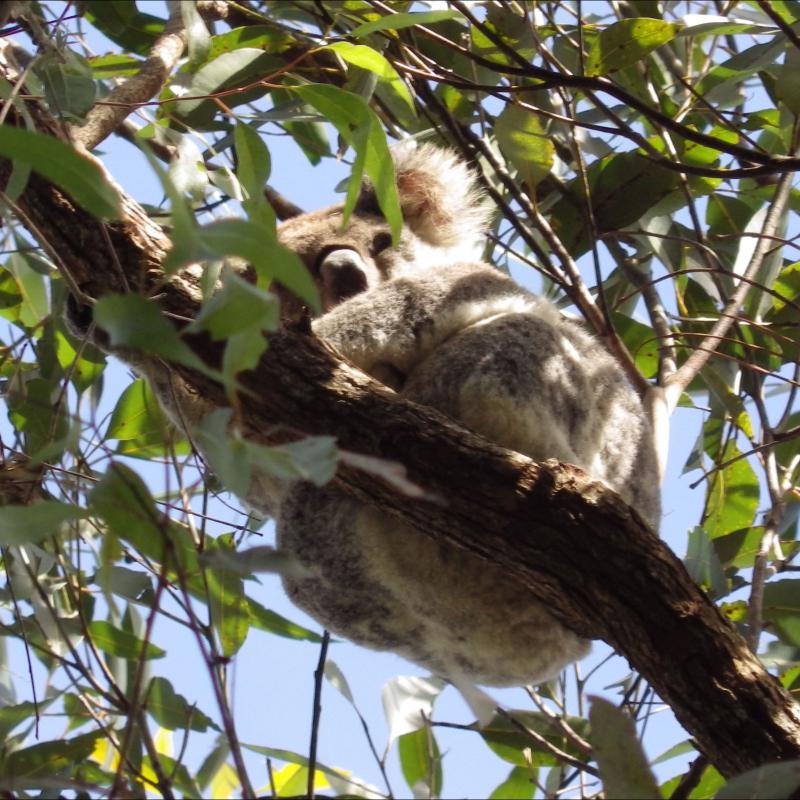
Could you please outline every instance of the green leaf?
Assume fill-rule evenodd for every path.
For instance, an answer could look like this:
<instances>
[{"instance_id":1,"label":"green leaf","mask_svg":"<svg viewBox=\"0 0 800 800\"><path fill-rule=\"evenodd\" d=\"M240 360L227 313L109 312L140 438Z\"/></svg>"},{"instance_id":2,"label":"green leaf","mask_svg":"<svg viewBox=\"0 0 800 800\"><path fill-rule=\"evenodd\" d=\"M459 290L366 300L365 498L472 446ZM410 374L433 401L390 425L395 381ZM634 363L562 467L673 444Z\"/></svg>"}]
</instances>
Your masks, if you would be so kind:
<instances>
[{"instance_id":1,"label":"green leaf","mask_svg":"<svg viewBox=\"0 0 800 800\"><path fill-rule=\"evenodd\" d=\"M174 104L176 112L182 117L186 117L198 108L202 103L207 102L207 97L221 89L226 82L236 80L241 73L246 73L255 66L259 59L264 60L265 55L262 49L243 47L230 52L226 52L204 65L194 74L191 84L186 91L186 96L194 99L181 100Z\"/></svg>"},{"instance_id":2,"label":"green leaf","mask_svg":"<svg viewBox=\"0 0 800 800\"><path fill-rule=\"evenodd\" d=\"M16 163L24 164L69 194L78 205L91 214L103 219L118 219L121 213L120 200L116 191L106 179L105 174L93 160L79 153L64 143L52 137L3 124L0 128L0 154Z\"/></svg>"},{"instance_id":3,"label":"green leaf","mask_svg":"<svg viewBox=\"0 0 800 800\"><path fill-rule=\"evenodd\" d=\"M357 45L347 42L338 42L325 48L335 52L348 63L377 75L379 79L385 83L408 105L410 109L414 110L414 103L408 88L392 65L382 54L370 47L363 45Z\"/></svg>"},{"instance_id":4,"label":"green leaf","mask_svg":"<svg viewBox=\"0 0 800 800\"><path fill-rule=\"evenodd\" d=\"M68 375L78 392L83 392L98 381L106 366L106 357L102 352L88 343L80 347L80 351L76 349L71 340L60 330L56 330L54 334L54 342L56 358L62 370Z\"/></svg>"},{"instance_id":5,"label":"green leaf","mask_svg":"<svg viewBox=\"0 0 800 800\"><path fill-rule=\"evenodd\" d=\"M516 709L510 709L507 714L495 715L487 726L473 725L490 749L501 758L518 767L529 768L532 762L535 766L556 766L559 762L547 750L539 747L509 719L508 715L527 728L535 732L560 749L578 758L583 758L583 753L575 748L574 744L560 730L549 717L542 713ZM566 721L578 734L585 736L589 725L585 719L577 717L568 717ZM530 751L530 758L525 752Z\"/></svg>"},{"instance_id":6,"label":"green leaf","mask_svg":"<svg viewBox=\"0 0 800 800\"><path fill-rule=\"evenodd\" d=\"M458 11L444 10L391 14L374 21L360 25L351 31L350 35L356 38L362 38L374 32L386 30L399 30L416 25L428 25L447 20L463 20L462 16Z\"/></svg>"},{"instance_id":7,"label":"green leaf","mask_svg":"<svg viewBox=\"0 0 800 800\"><path fill-rule=\"evenodd\" d=\"M591 45L585 67L585 75L590 76L605 75L632 65L657 48L673 39L678 31L678 25L661 20L641 17L624 19L610 25L599 33Z\"/></svg>"},{"instance_id":8,"label":"green leaf","mask_svg":"<svg viewBox=\"0 0 800 800\"><path fill-rule=\"evenodd\" d=\"M175 692L170 682L162 677L155 677L150 680L147 693L146 709L159 725L169 730L178 730L187 729L202 732L210 728L216 731L221 729L207 716L193 705L189 704L185 697Z\"/></svg>"},{"instance_id":9,"label":"green leaf","mask_svg":"<svg viewBox=\"0 0 800 800\"><path fill-rule=\"evenodd\" d=\"M718 597L727 593L727 582L712 541L704 529L697 526L689 531L687 549L687 553L684 559L685 566L692 578L713 596Z\"/></svg>"},{"instance_id":10,"label":"green leaf","mask_svg":"<svg viewBox=\"0 0 800 800\"><path fill-rule=\"evenodd\" d=\"M255 628L286 638L316 643L320 643L322 639L319 635L291 621L271 610L267 609L251 598L247 598L251 623Z\"/></svg>"},{"instance_id":11,"label":"green leaf","mask_svg":"<svg viewBox=\"0 0 800 800\"><path fill-rule=\"evenodd\" d=\"M86 19L102 33L125 50L131 50L140 55L147 55L158 38L164 31L165 21L155 16L139 12L133 0L87 0L83 5L86 11Z\"/></svg>"},{"instance_id":12,"label":"green leaf","mask_svg":"<svg viewBox=\"0 0 800 800\"><path fill-rule=\"evenodd\" d=\"M226 408L218 408L206 415L194 428L193 434L211 468L225 487L238 496L244 498L249 490L251 475L251 466L246 453L246 444L233 432L229 431L229 425L233 410Z\"/></svg>"},{"instance_id":13,"label":"green leaf","mask_svg":"<svg viewBox=\"0 0 800 800\"><path fill-rule=\"evenodd\" d=\"M92 642L101 650L107 654L130 660L162 658L166 654L164 650L149 642L145 643L132 634L118 628L106 621L100 620L95 620L88 625Z\"/></svg>"},{"instance_id":14,"label":"green leaf","mask_svg":"<svg viewBox=\"0 0 800 800\"><path fill-rule=\"evenodd\" d=\"M132 544L139 553L162 564L170 555L170 566L174 568L173 559L177 559L184 576L189 577L198 573L199 569L196 552L188 532L164 516L156 507L155 502L141 478L127 466L113 461L109 468L92 490L89 498L91 510L104 520L116 536Z\"/></svg>"},{"instance_id":15,"label":"green leaf","mask_svg":"<svg viewBox=\"0 0 800 800\"><path fill-rule=\"evenodd\" d=\"M491 800L511 800L527 798L532 798L536 789L536 782L538 775L538 770L533 768L514 766L505 781L498 785L489 796Z\"/></svg>"},{"instance_id":16,"label":"green leaf","mask_svg":"<svg viewBox=\"0 0 800 800\"><path fill-rule=\"evenodd\" d=\"M763 615L765 620L771 622L782 642L795 646L800 646L800 580L787 579L769 582L764 586L763 605Z\"/></svg>"},{"instance_id":17,"label":"green leaf","mask_svg":"<svg viewBox=\"0 0 800 800\"><path fill-rule=\"evenodd\" d=\"M210 34L194 3L182 3L180 9L188 44L190 69L204 62L210 51L211 43Z\"/></svg>"},{"instance_id":18,"label":"green leaf","mask_svg":"<svg viewBox=\"0 0 800 800\"><path fill-rule=\"evenodd\" d=\"M88 63L92 70L93 75L97 79L107 79L119 77L129 77L138 73L141 68L143 63L141 60L126 54L110 54L101 56L93 57L88 59Z\"/></svg>"},{"instance_id":19,"label":"green leaf","mask_svg":"<svg viewBox=\"0 0 800 800\"><path fill-rule=\"evenodd\" d=\"M763 765L733 778L726 783L715 795L715 800L742 800L742 798L770 798L770 800L779 800L795 797L800 783L800 760L795 760Z\"/></svg>"},{"instance_id":20,"label":"green leaf","mask_svg":"<svg viewBox=\"0 0 800 800\"><path fill-rule=\"evenodd\" d=\"M259 199L264 201L263 190L271 170L270 152L255 129L239 121L234 130L234 138L237 164L236 175L242 187L246 190L249 200Z\"/></svg>"},{"instance_id":21,"label":"green leaf","mask_svg":"<svg viewBox=\"0 0 800 800\"><path fill-rule=\"evenodd\" d=\"M385 133L378 117L363 99L351 93L330 85L308 85L292 88L295 92L324 115L334 126L343 138L354 150L356 154L343 213L345 223L354 208L360 192L362 172L366 172L373 185L378 204L391 230L394 242L398 242L402 225L402 216L395 179L395 172Z\"/></svg>"},{"instance_id":22,"label":"green leaf","mask_svg":"<svg viewBox=\"0 0 800 800\"><path fill-rule=\"evenodd\" d=\"M71 739L45 742L9 753L4 758L0 758L0 775L13 776L17 779L35 777L43 777L66 772L68 776L74 766L88 759L94 750L98 739L104 736L103 731L94 731Z\"/></svg>"},{"instance_id":23,"label":"green leaf","mask_svg":"<svg viewBox=\"0 0 800 800\"><path fill-rule=\"evenodd\" d=\"M166 430L170 424L146 380L140 378L133 381L121 394L112 413L104 439L116 439L122 441L141 440L157 442L163 442Z\"/></svg>"},{"instance_id":24,"label":"green leaf","mask_svg":"<svg viewBox=\"0 0 800 800\"><path fill-rule=\"evenodd\" d=\"M12 730L20 724L26 721L33 721L37 712L41 714L57 697L52 697L43 700L39 698L38 703L28 702L24 702L12 705L4 705L0 706L0 736L4 741L7 740Z\"/></svg>"},{"instance_id":25,"label":"green leaf","mask_svg":"<svg viewBox=\"0 0 800 800\"><path fill-rule=\"evenodd\" d=\"M590 738L602 780L605 795L620 800L660 800L661 796L654 776L648 764L632 720L613 704L602 698L593 697L589 717L591 727Z\"/></svg>"},{"instance_id":26,"label":"green leaf","mask_svg":"<svg viewBox=\"0 0 800 800\"><path fill-rule=\"evenodd\" d=\"M778 71L775 87L775 93L779 101L783 103L794 115L800 115L800 51L793 47L789 47L786 51L784 63Z\"/></svg>"},{"instance_id":27,"label":"green leaf","mask_svg":"<svg viewBox=\"0 0 800 800\"><path fill-rule=\"evenodd\" d=\"M548 176L553 166L555 150L552 138L547 133L539 117L534 113L515 103L508 103L496 121L494 131L499 145L504 155L516 169L520 178L531 188Z\"/></svg>"},{"instance_id":28,"label":"green leaf","mask_svg":"<svg viewBox=\"0 0 800 800\"><path fill-rule=\"evenodd\" d=\"M109 334L112 346L129 348L160 357L196 369L205 374L214 374L188 346L181 339L174 326L167 321L154 303L139 295L133 294L110 294L99 299L94 308L94 319Z\"/></svg>"},{"instance_id":29,"label":"green leaf","mask_svg":"<svg viewBox=\"0 0 800 800\"><path fill-rule=\"evenodd\" d=\"M223 656L230 657L236 654L244 643L250 627L250 610L244 591L242 578L234 571L220 567L213 567L206 570L206 580L209 597L209 609L212 622L217 631ZM216 540L207 540L208 548L207 553L212 553L216 550L236 552L225 538L221 537Z\"/></svg>"},{"instance_id":30,"label":"green leaf","mask_svg":"<svg viewBox=\"0 0 800 800\"><path fill-rule=\"evenodd\" d=\"M751 526L754 520L760 495L758 478L748 460L743 458L735 442L729 441L726 446L719 461L723 463L733 458L738 459L722 469L714 472L708 492L703 526L711 538L722 536Z\"/></svg>"},{"instance_id":31,"label":"green leaf","mask_svg":"<svg viewBox=\"0 0 800 800\"><path fill-rule=\"evenodd\" d=\"M414 796L438 797L441 792L443 778L441 758L441 753L430 725L400 736L398 740L398 750L401 768L404 777Z\"/></svg>"},{"instance_id":32,"label":"green leaf","mask_svg":"<svg viewBox=\"0 0 800 800\"><path fill-rule=\"evenodd\" d=\"M30 505L7 505L0 507L0 545L7 546L39 542L51 535L55 534L64 523L80 519L86 516L85 510L70 504L47 500Z\"/></svg>"},{"instance_id":33,"label":"green leaf","mask_svg":"<svg viewBox=\"0 0 800 800\"><path fill-rule=\"evenodd\" d=\"M259 278L258 285L265 289L271 280L276 280L311 306L314 310L319 311L321 307L317 288L307 269L296 254L277 244L273 234L266 232L262 226L254 222L237 219L224 219L206 225L197 231L198 240L207 251L218 256L238 256L253 266Z\"/></svg>"},{"instance_id":34,"label":"green leaf","mask_svg":"<svg viewBox=\"0 0 800 800\"><path fill-rule=\"evenodd\" d=\"M50 312L50 307L45 278L41 271L34 266L35 262L24 252L10 254L4 265L16 282L21 300L18 313L18 319L27 328L35 328Z\"/></svg>"},{"instance_id":35,"label":"green leaf","mask_svg":"<svg viewBox=\"0 0 800 800\"><path fill-rule=\"evenodd\" d=\"M645 378L653 378L657 373L659 361L658 341L651 327L623 314L616 312L611 313L613 326L628 350L634 358L637 367Z\"/></svg>"},{"instance_id":36,"label":"green leaf","mask_svg":"<svg viewBox=\"0 0 800 800\"><path fill-rule=\"evenodd\" d=\"M60 114L75 121L82 122L86 113L92 108L96 99L96 86L89 63L72 50L64 49L58 59L49 57L35 67L35 72L44 85L49 105Z\"/></svg>"},{"instance_id":37,"label":"green leaf","mask_svg":"<svg viewBox=\"0 0 800 800\"><path fill-rule=\"evenodd\" d=\"M216 340L223 340L247 328L250 336L257 337L261 331L276 331L279 324L279 302L276 296L260 289L231 270L227 270L223 275L222 286L209 301L204 304L195 320L190 324L189 329L194 332L205 330Z\"/></svg>"}]
</instances>

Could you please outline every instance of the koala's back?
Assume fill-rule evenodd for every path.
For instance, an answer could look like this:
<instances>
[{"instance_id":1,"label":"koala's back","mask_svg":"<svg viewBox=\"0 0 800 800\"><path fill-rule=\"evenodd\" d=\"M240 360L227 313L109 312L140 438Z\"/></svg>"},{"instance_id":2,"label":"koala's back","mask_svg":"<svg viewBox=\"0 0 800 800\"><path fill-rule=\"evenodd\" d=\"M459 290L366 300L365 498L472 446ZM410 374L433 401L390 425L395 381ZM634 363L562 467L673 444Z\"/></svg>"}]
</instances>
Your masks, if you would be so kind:
<instances>
[{"instance_id":1,"label":"koala's back","mask_svg":"<svg viewBox=\"0 0 800 800\"><path fill-rule=\"evenodd\" d=\"M413 289L392 282L344 303L321 330L358 363L359 351L346 352L349 339L364 340L363 329L374 319L386 348L381 357L406 375L399 394L435 408L492 441L537 459L555 458L578 465L619 492L655 527L659 516L658 481L649 425L638 399L613 358L595 340L545 302L528 295L498 273L474 266L474 274L460 267L416 280L413 285L415 300L398 316L397 331L381 302L387 298L401 308ZM589 644L560 625L528 592L509 579L505 572L459 549L435 542L422 532L327 488L320 490L306 485L295 487L282 507L278 527L280 542L312 570L312 578L285 580L289 595L328 627L366 646L398 652L440 674L492 685L518 685L546 679L587 652ZM463 281L486 282L474 309ZM457 306L440 283L449 277L459 284ZM449 314L448 329L435 330ZM496 294L494 306L485 286ZM356 338L349 327L363 331Z\"/></svg>"}]
</instances>

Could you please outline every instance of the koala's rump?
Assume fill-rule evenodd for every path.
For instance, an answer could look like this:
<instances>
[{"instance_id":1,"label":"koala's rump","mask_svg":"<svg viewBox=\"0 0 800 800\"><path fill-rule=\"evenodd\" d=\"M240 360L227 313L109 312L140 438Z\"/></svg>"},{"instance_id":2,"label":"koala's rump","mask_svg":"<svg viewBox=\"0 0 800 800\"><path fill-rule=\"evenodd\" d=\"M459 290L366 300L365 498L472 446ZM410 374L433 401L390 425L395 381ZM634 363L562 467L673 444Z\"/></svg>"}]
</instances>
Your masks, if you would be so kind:
<instances>
[{"instance_id":1,"label":"koala's rump","mask_svg":"<svg viewBox=\"0 0 800 800\"><path fill-rule=\"evenodd\" d=\"M314 570L310 577L283 580L290 598L331 630L364 646L395 651L438 674L496 686L520 685L540 681L556 675L566 664L584 656L589 644L563 627L523 588L517 585L500 569L457 548L444 545L376 509L365 507L331 489L319 490L307 484L294 489L284 505L279 523L279 545L293 552L300 561Z\"/></svg>"}]
</instances>

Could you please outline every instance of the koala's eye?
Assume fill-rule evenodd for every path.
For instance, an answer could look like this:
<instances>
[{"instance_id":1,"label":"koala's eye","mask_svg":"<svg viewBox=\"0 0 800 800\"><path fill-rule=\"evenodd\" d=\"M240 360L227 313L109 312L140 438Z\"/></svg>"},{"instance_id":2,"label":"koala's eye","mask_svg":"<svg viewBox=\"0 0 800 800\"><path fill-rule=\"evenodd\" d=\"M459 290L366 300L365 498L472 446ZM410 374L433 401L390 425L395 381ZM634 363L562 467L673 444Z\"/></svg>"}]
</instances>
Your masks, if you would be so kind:
<instances>
[{"instance_id":1,"label":"koala's eye","mask_svg":"<svg viewBox=\"0 0 800 800\"><path fill-rule=\"evenodd\" d=\"M390 233L386 232L381 232L374 237L371 248L371 255L375 256L379 254L392 246L392 238Z\"/></svg>"}]
</instances>

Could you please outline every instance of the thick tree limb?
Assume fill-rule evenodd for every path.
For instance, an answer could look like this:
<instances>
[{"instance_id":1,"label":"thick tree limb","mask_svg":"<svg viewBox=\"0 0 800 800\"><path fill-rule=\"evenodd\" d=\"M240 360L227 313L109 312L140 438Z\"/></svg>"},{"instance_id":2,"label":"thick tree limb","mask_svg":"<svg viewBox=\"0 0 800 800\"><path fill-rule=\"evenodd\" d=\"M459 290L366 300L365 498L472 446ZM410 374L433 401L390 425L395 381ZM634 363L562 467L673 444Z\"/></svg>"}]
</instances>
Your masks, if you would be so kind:
<instances>
[{"instance_id":1,"label":"thick tree limb","mask_svg":"<svg viewBox=\"0 0 800 800\"><path fill-rule=\"evenodd\" d=\"M746 648L744 641L692 581L680 561L615 494L574 467L553 462L539 464L482 440L430 409L408 402L339 359L325 344L304 333L289 330L272 336L269 351L256 370L242 375L241 424L248 435L258 437L278 424L313 434L334 432L343 448L399 462L407 468L409 478L427 490L429 499L411 501L373 475L342 465L335 481L347 493L412 523L435 538L462 547L495 564L547 606L563 623L584 636L603 639L626 656L665 700L711 762L726 776L771 761L800 757L800 714L789 696ZM125 219L105 228L34 173L18 203L34 234L56 246L62 267L81 290L95 297L127 287L147 293L158 284L163 310L185 317L193 316L199 304L197 288L186 278L163 283L158 266L169 242L132 199L124 197ZM205 376L177 367L177 374L213 403L227 404L223 389ZM58 128L39 107L34 116L43 132L54 133ZM212 362L217 354L198 339L191 343L202 357ZM9 164L0 162L0 187L8 177Z\"/></svg>"}]
</instances>

